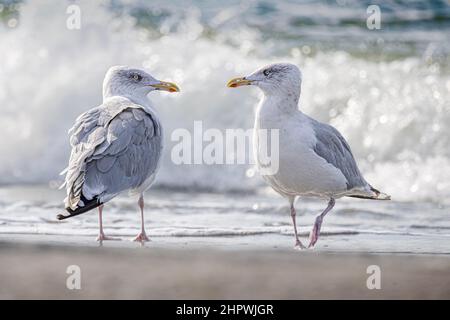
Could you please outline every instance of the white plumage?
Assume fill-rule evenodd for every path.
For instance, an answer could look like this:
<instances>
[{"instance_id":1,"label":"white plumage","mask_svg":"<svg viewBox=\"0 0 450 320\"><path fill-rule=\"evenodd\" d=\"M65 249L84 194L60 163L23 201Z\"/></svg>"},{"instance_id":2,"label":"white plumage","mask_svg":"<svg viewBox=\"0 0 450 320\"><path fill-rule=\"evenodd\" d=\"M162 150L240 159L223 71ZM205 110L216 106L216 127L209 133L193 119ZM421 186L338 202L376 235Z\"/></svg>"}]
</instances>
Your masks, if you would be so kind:
<instances>
[{"instance_id":1,"label":"white plumage","mask_svg":"<svg viewBox=\"0 0 450 320\"><path fill-rule=\"evenodd\" d=\"M296 242L296 247L304 248L298 237L296 227L294 201L297 196L313 196L329 199L328 207L317 217L311 234L309 247L313 247L318 239L323 218L333 207L336 199L345 196L382 200L390 199L390 197L378 191L368 184L359 171L349 146L340 133L330 125L318 122L300 111L298 105L301 89L301 72L294 64L281 63L268 66L258 70L246 77L233 79L228 83L228 87L236 87L244 85L256 85L263 91L264 95L257 108L255 120L255 131L275 129L279 131L279 140L278 171L270 174L262 174L264 178L275 191L287 198L290 204ZM260 159L268 154L265 143L260 143L258 134L255 134L255 148L258 167L260 167Z\"/></svg>"}]
</instances>

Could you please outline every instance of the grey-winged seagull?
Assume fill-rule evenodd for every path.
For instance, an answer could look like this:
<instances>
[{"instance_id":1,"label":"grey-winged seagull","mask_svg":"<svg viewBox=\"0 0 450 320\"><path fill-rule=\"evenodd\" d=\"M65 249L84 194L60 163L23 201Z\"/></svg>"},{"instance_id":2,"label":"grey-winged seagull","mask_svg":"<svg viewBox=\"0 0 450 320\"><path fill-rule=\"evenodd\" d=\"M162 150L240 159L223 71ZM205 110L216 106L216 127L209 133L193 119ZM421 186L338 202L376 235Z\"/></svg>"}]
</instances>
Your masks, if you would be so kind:
<instances>
[{"instance_id":1,"label":"grey-winged seagull","mask_svg":"<svg viewBox=\"0 0 450 320\"><path fill-rule=\"evenodd\" d=\"M298 105L301 89L301 73L297 66L287 63L277 63L262 68L245 77L232 79L227 83L228 87L237 87L247 85L254 85L260 88L264 95L257 108L254 130L256 134L261 129L269 130L279 129L279 159L278 170L270 174L263 174L263 178L277 192L288 199L294 228L296 248L305 248L298 237L296 223L296 212L294 206L295 199L299 196L312 196L326 198L329 202L326 208L316 219L310 234L310 242L308 247L313 247L319 238L320 230L324 216L333 208L336 199L344 196L378 200L389 200L390 196L380 192L367 183L360 172L347 142L337 130L330 125L316 121L299 110ZM254 145L257 166L260 170L262 166L261 156L267 157L265 147L266 143L260 143L260 135L255 134Z\"/></svg>"},{"instance_id":2,"label":"grey-winged seagull","mask_svg":"<svg viewBox=\"0 0 450 320\"><path fill-rule=\"evenodd\" d=\"M160 81L144 71L123 66L114 66L107 71L103 84L103 103L99 106L89 110L78 117L74 125L69 131L72 149L68 167L61 173L66 175L64 184L60 187L66 187L67 196L64 201L68 214L58 214L57 219L61 220L81 214L98 207L99 219L99 233L97 241L112 239L104 235L102 221L102 215L103 205L119 194L128 191L132 195L137 195L141 218L141 231L134 241L148 241L144 225L144 201L143 194L153 183L158 170L163 144L163 133L160 121L152 105L146 96L152 91L161 90L172 92L180 91L174 83Z\"/></svg>"}]
</instances>

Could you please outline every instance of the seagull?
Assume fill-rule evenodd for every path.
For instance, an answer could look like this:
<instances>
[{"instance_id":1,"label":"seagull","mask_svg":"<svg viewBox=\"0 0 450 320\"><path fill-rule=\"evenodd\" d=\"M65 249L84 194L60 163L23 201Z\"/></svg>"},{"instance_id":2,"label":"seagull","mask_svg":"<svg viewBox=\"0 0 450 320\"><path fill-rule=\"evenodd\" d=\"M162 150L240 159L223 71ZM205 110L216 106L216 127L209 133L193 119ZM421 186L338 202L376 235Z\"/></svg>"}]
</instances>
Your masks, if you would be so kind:
<instances>
[{"instance_id":1,"label":"seagull","mask_svg":"<svg viewBox=\"0 0 450 320\"><path fill-rule=\"evenodd\" d=\"M298 67L289 63L276 63L259 69L247 76L233 79L228 82L227 86L232 88L249 85L255 85L262 90L263 96L257 108L254 129L254 150L257 168L261 172L263 168L263 156L267 157L265 146L257 133L261 130L278 130L279 138L278 170L269 174L262 174L264 180L278 193L289 201L291 216L294 228L295 242L295 248L300 249L306 248L299 239L296 224L296 213L294 205L296 198L308 196L317 197L328 200L328 205L324 211L316 217L314 225L310 233L308 248L314 247L319 237L322 223L326 214L331 211L335 204L335 200L342 197L352 197L377 200L390 200L390 196L379 191L373 187L364 179L358 167L348 144L339 131L330 125L318 121L301 112L298 106L301 90L302 75Z\"/></svg>"},{"instance_id":2,"label":"seagull","mask_svg":"<svg viewBox=\"0 0 450 320\"><path fill-rule=\"evenodd\" d=\"M178 92L179 88L173 83L160 81L149 74L141 70L124 66L113 66L107 71L103 83L103 103L99 106L89 110L78 117L73 127L69 130L70 142L72 149L68 166L61 174L65 174L65 181L61 187L66 189L67 196L64 201L67 214L58 214L56 219L61 220L76 216L98 207L99 231L97 241L110 240L114 239L106 236L103 231L102 214L104 204L123 192L128 191L130 195L137 195L141 218L141 231L133 240L143 242L148 240L144 225L144 201L143 194L154 182L159 166L163 145L163 133L161 123L152 105L146 96L153 91L161 90L171 92Z\"/></svg>"}]
</instances>

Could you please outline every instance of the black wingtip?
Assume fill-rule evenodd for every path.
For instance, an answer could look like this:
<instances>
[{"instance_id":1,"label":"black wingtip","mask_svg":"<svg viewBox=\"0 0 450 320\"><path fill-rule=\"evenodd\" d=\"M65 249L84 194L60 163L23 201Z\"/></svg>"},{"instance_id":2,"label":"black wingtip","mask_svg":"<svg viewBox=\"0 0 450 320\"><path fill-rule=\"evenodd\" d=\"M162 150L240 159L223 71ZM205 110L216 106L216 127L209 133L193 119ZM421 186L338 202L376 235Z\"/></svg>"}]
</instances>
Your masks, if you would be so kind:
<instances>
[{"instance_id":1,"label":"black wingtip","mask_svg":"<svg viewBox=\"0 0 450 320\"><path fill-rule=\"evenodd\" d=\"M57 220L62 220L76 216L82 214L91 210L103 204L98 200L97 196L91 200L87 200L82 194L81 200L86 204L83 207L79 207L74 210L70 208L66 208L66 211L70 214L66 215L62 214L58 214L56 217Z\"/></svg>"},{"instance_id":2,"label":"black wingtip","mask_svg":"<svg viewBox=\"0 0 450 320\"><path fill-rule=\"evenodd\" d=\"M364 195L349 195L348 197L358 198L362 199L375 200L391 200L391 196L387 195L388 194L383 193L369 185L372 192L376 193L375 194L374 196Z\"/></svg>"},{"instance_id":3,"label":"black wingtip","mask_svg":"<svg viewBox=\"0 0 450 320\"><path fill-rule=\"evenodd\" d=\"M57 220L63 220L69 217L70 217L70 215L66 216L62 214L58 214L56 217Z\"/></svg>"}]
</instances>

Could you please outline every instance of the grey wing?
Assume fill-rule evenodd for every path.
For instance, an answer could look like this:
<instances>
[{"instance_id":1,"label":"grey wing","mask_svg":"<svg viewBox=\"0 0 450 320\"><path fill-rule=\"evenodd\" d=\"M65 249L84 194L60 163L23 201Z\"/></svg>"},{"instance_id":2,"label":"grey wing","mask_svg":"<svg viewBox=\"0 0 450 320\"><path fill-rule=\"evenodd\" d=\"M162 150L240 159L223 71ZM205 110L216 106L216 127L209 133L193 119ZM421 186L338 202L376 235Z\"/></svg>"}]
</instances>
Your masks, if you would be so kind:
<instances>
[{"instance_id":1,"label":"grey wing","mask_svg":"<svg viewBox=\"0 0 450 320\"><path fill-rule=\"evenodd\" d=\"M138 188L150 177L156 173L161 153L162 143L161 130L158 121L142 109L134 108L129 108L120 113L111 121L107 127L106 139L101 144L97 146L94 152L87 162L84 182L82 190L83 196L87 199L98 198L102 203L109 200L121 192Z\"/></svg>"},{"instance_id":2,"label":"grey wing","mask_svg":"<svg viewBox=\"0 0 450 320\"><path fill-rule=\"evenodd\" d=\"M156 168L161 152L161 130L158 122L149 114L140 108L123 106L123 110L111 116L111 112L112 107L102 106L92 109L79 116L76 121L74 126L69 130L72 149L68 167L62 172L66 174L64 185L68 194L65 200L66 207L74 210L79 206L84 206L82 199L89 200L98 197L113 196L127 188L132 188L137 185Z\"/></svg>"},{"instance_id":3,"label":"grey wing","mask_svg":"<svg viewBox=\"0 0 450 320\"><path fill-rule=\"evenodd\" d=\"M347 180L347 189L350 190L354 188L364 188L369 185L367 183L361 174L348 144L339 132L333 127L327 124L321 123L312 119L313 128L317 139L317 142L314 148L315 153L340 170Z\"/></svg>"}]
</instances>

